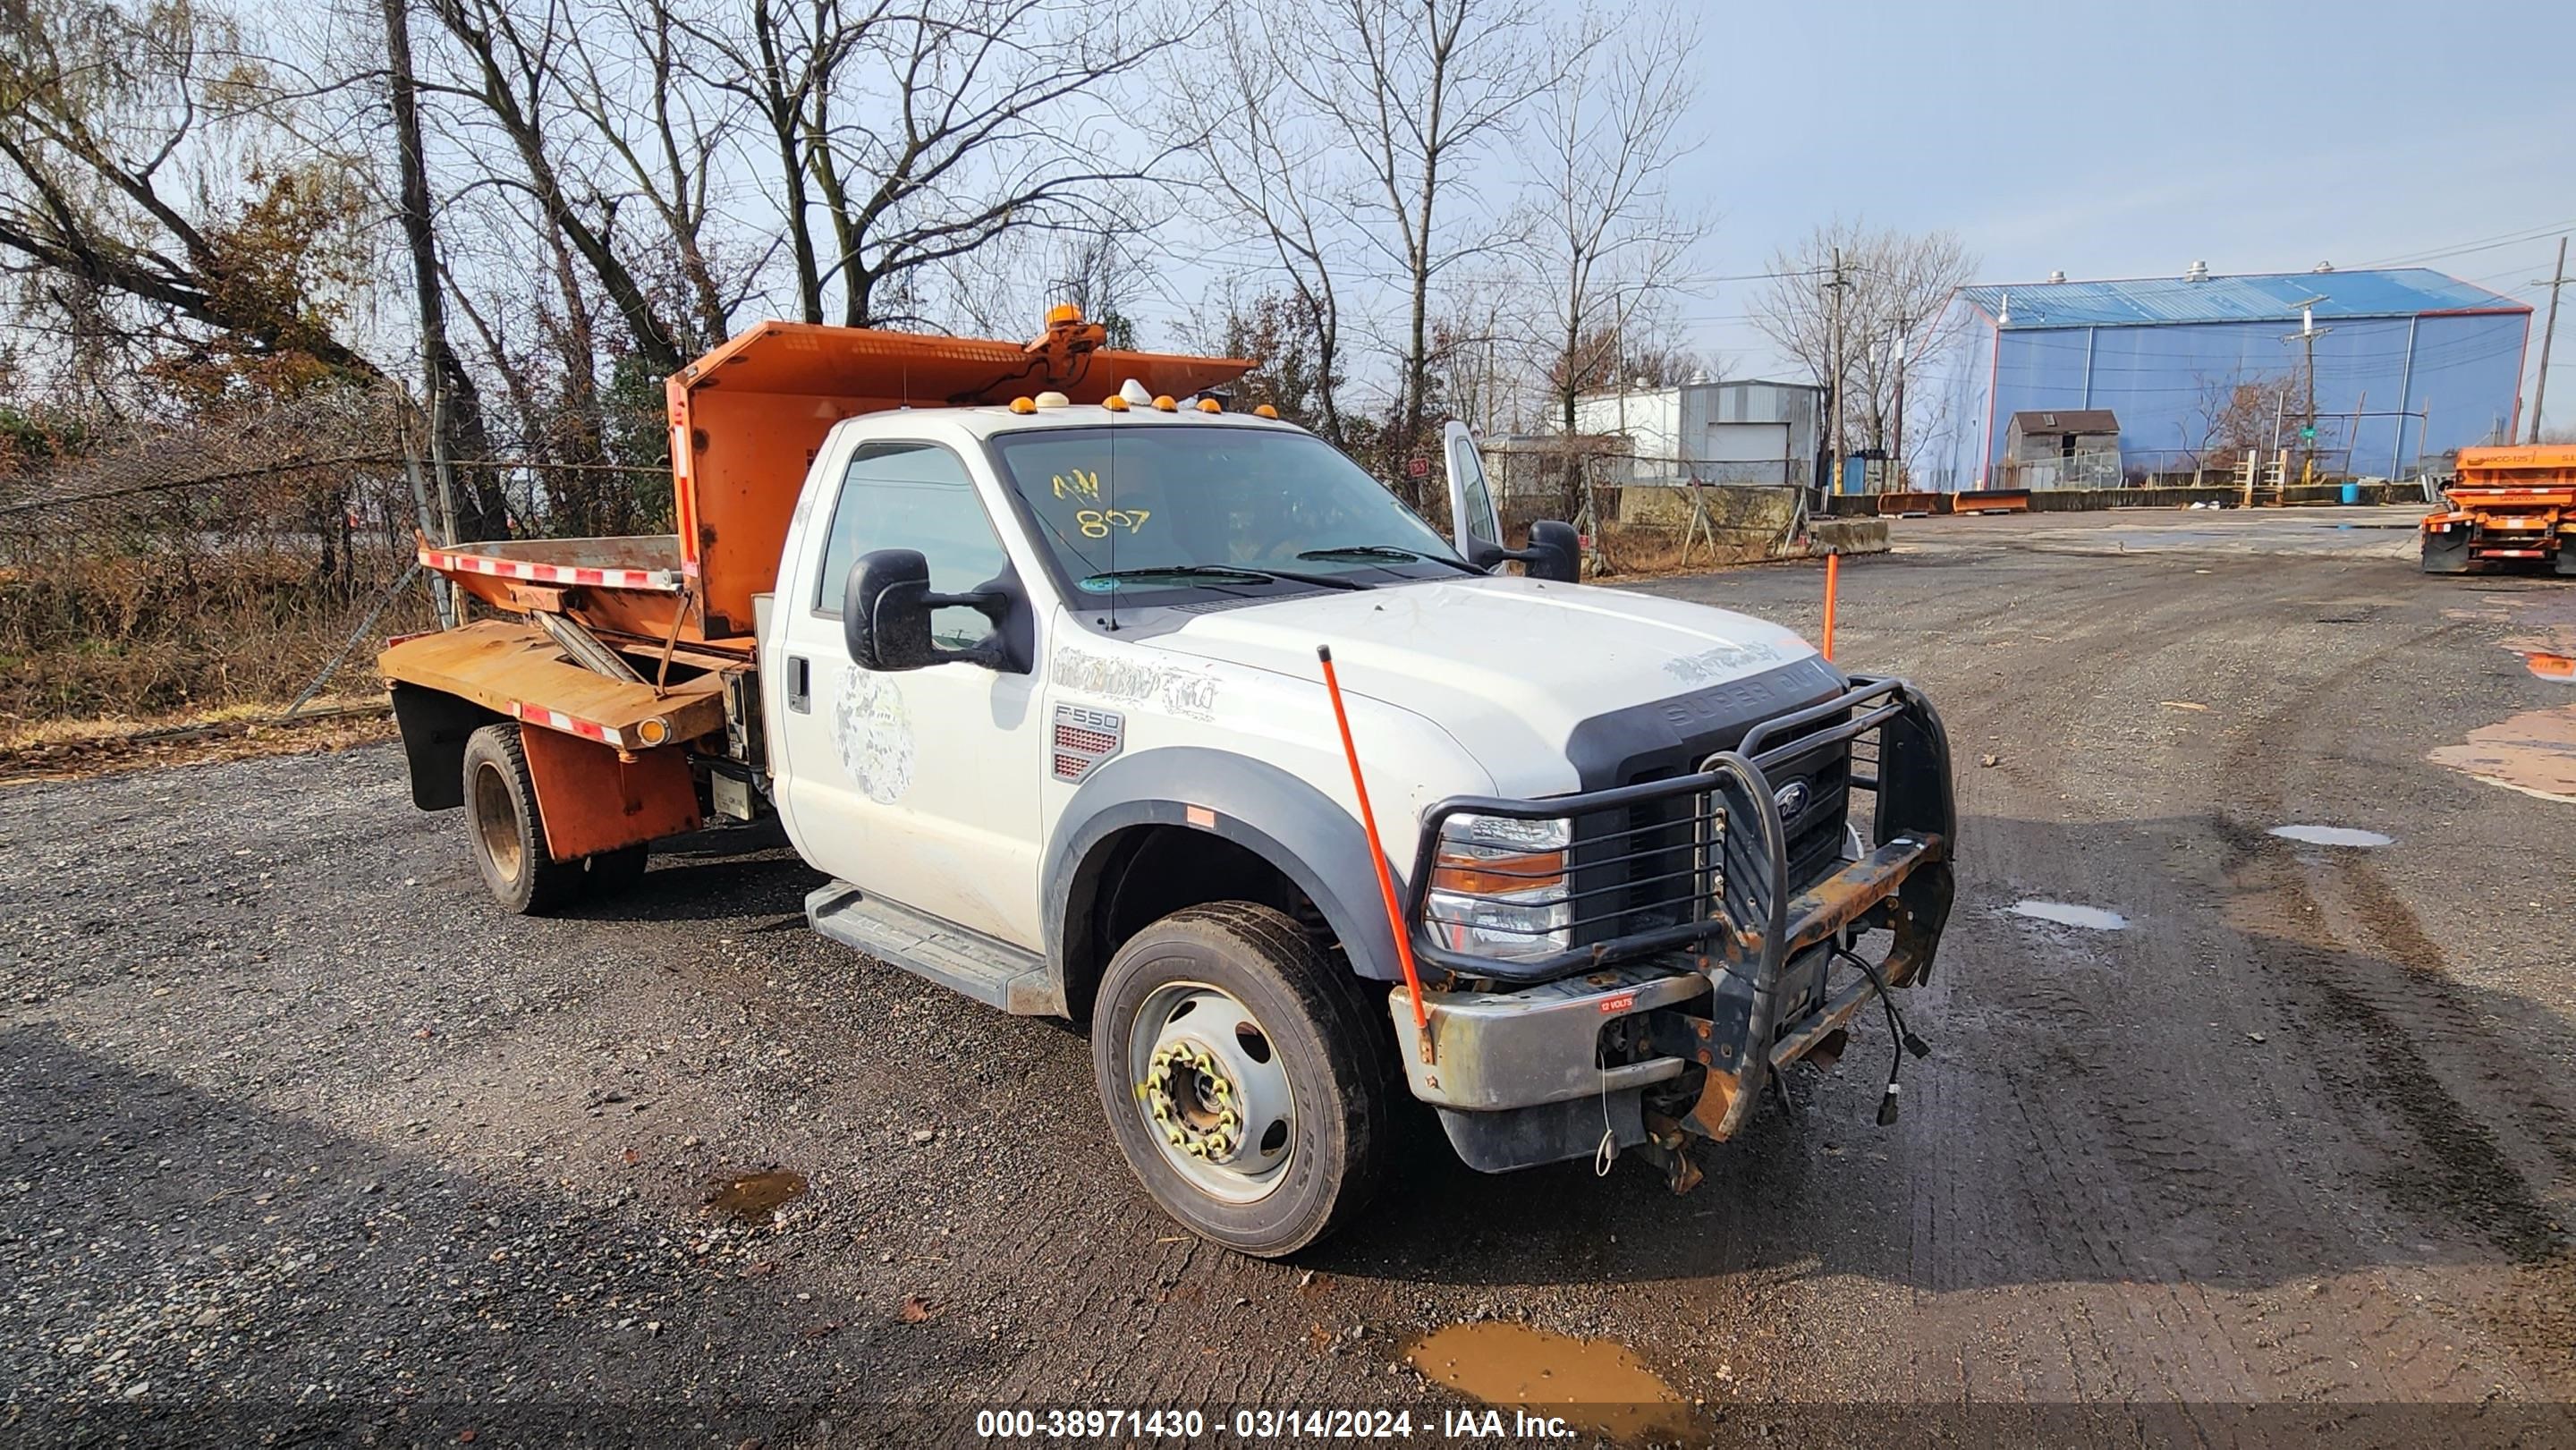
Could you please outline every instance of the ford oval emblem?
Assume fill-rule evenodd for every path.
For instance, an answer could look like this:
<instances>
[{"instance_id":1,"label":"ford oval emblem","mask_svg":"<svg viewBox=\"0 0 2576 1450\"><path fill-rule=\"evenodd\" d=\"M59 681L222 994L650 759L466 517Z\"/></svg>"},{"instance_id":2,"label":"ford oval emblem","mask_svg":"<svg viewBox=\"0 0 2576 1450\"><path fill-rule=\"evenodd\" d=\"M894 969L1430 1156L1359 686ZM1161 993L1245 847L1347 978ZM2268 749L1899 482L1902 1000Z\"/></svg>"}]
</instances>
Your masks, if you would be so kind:
<instances>
[{"instance_id":1,"label":"ford oval emblem","mask_svg":"<svg viewBox=\"0 0 2576 1450\"><path fill-rule=\"evenodd\" d=\"M1779 818L1784 824L1793 821L1805 812L1810 802L1809 787L1802 781L1793 781L1777 789L1774 795L1774 802Z\"/></svg>"}]
</instances>

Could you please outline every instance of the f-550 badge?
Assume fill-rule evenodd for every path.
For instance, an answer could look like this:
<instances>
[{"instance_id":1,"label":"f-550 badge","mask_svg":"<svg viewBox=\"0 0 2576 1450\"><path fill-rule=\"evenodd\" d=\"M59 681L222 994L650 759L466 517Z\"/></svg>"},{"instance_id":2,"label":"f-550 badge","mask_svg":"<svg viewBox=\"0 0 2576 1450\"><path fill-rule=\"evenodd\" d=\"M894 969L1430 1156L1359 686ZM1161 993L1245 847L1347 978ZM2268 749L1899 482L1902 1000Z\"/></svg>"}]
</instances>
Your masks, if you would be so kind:
<instances>
[{"instance_id":1,"label":"f-550 badge","mask_svg":"<svg viewBox=\"0 0 2576 1450\"><path fill-rule=\"evenodd\" d=\"M1060 703L1054 707L1051 738L1052 774L1058 781L1079 782L1123 747L1123 715L1118 712L1077 705Z\"/></svg>"}]
</instances>

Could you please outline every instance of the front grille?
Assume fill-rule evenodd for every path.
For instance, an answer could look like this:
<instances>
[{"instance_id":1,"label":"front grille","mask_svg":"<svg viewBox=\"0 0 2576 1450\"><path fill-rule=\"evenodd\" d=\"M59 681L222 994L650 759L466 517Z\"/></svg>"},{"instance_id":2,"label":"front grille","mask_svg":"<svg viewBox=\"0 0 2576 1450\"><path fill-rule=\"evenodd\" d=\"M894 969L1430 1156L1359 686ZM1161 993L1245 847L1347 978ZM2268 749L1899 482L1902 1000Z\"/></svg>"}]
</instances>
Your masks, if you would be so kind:
<instances>
[{"instance_id":1,"label":"front grille","mask_svg":"<svg viewBox=\"0 0 2576 1450\"><path fill-rule=\"evenodd\" d=\"M1618 812L1577 818L1577 890L1606 893L1613 885L1626 885L1624 911L1599 915L1579 927L1577 944L1604 941L1697 919L1723 886L1728 853L1723 812L1707 792L1651 799ZM1851 772L1849 743L1836 741L1769 771L1776 798L1794 791L1804 800L1796 814L1784 823L1790 891L1801 890L1840 868L1846 839ZM1687 770L1658 767L1638 771L1617 784L1640 785L1681 778ZM1828 731L1841 721L1828 719L1798 733ZM1726 747L1711 743L1704 754ZM1795 744L1794 735L1775 744Z\"/></svg>"},{"instance_id":2,"label":"front grille","mask_svg":"<svg viewBox=\"0 0 2576 1450\"><path fill-rule=\"evenodd\" d=\"M1793 899L1841 870L1856 815L1879 816L1870 833L1922 834L1909 850L1937 850L1953 830L1945 743L1930 708L1901 681L1863 679L1832 697L1689 736L1675 732L1580 793L1538 798L1451 796L1426 809L1405 913L1417 927L1419 959L1468 976L1530 981L1675 952L1693 952L1769 983L1780 968L1803 913ZM1453 822L1468 816L1570 825L1570 890L1515 894L1499 886L1439 885L1442 855ZM1460 875L1528 872L1537 880L1558 880L1553 861L1520 866L1508 851ZM1491 834L1482 824L1468 827L1460 840Z\"/></svg>"}]
</instances>

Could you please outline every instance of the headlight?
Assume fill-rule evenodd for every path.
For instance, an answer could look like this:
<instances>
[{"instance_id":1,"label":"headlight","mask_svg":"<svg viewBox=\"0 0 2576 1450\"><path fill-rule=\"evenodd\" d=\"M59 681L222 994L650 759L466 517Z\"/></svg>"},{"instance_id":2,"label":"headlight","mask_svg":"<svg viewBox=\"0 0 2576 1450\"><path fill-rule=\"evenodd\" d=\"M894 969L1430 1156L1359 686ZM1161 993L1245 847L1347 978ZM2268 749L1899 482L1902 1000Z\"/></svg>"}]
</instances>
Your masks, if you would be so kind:
<instances>
[{"instance_id":1,"label":"headlight","mask_svg":"<svg viewBox=\"0 0 2576 1450\"><path fill-rule=\"evenodd\" d=\"M1450 950L1510 960L1531 960L1570 950L1573 913L1569 882L1571 827L1566 819L1528 820L1461 814L1444 821L1427 897L1428 927L1437 941Z\"/></svg>"}]
</instances>

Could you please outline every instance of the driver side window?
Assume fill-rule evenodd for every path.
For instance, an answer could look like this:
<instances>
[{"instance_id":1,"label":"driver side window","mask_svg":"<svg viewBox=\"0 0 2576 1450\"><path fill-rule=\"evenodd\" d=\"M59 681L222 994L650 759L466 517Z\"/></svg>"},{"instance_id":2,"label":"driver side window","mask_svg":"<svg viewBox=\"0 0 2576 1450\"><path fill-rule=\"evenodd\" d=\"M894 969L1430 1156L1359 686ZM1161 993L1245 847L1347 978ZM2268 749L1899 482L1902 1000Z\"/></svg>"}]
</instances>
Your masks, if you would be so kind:
<instances>
[{"instance_id":1,"label":"driver side window","mask_svg":"<svg viewBox=\"0 0 2576 1450\"><path fill-rule=\"evenodd\" d=\"M947 448L928 443L885 441L862 444L846 468L834 508L813 606L820 615L839 616L848 574L859 559L878 549L917 549L928 563L932 591L958 594L988 583L1005 571L1007 556L962 462ZM961 648L978 643L990 630L989 620L975 610L950 606L932 614L932 637L942 647Z\"/></svg>"}]
</instances>

